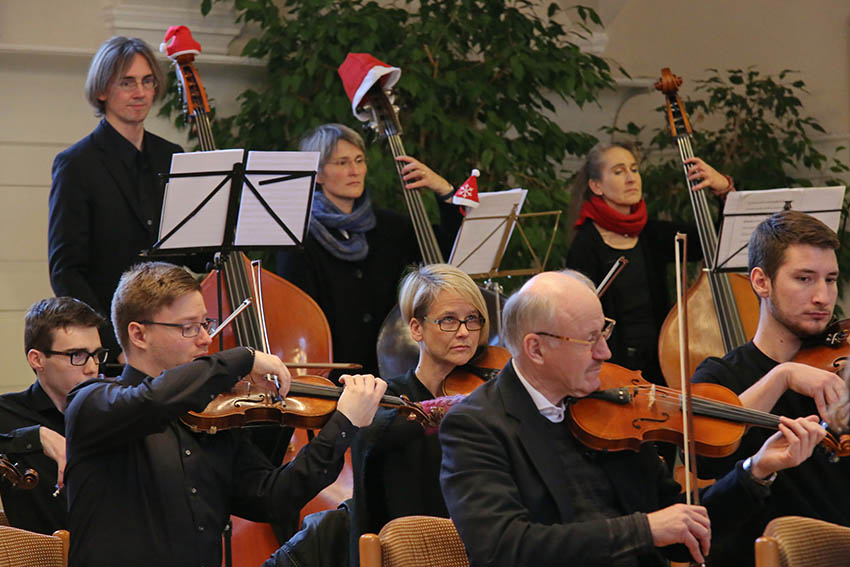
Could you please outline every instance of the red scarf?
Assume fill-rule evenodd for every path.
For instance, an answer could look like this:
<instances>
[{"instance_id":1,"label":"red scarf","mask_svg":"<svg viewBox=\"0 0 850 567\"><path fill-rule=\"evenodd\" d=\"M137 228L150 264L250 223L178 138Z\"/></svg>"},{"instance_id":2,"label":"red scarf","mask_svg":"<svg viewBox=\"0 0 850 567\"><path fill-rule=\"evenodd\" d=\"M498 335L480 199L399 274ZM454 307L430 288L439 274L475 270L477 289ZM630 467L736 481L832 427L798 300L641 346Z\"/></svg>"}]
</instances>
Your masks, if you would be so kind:
<instances>
[{"instance_id":1,"label":"red scarf","mask_svg":"<svg viewBox=\"0 0 850 567\"><path fill-rule=\"evenodd\" d=\"M583 202L579 217L573 228L578 228L589 218L605 229L627 236L637 236L644 227L647 221L647 211L645 202L642 198L638 204L632 206L630 214L623 214L608 206L601 197L595 195L590 199Z\"/></svg>"}]
</instances>

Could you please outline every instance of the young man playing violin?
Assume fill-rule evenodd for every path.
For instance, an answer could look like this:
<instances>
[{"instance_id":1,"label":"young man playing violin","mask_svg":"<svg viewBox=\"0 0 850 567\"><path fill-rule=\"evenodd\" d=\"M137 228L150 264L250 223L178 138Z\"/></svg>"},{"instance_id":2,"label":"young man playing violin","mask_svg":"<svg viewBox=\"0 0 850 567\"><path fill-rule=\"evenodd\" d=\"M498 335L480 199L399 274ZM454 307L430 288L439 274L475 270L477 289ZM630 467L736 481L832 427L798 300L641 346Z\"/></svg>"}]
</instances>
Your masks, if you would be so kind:
<instances>
[{"instance_id":1,"label":"young man playing violin","mask_svg":"<svg viewBox=\"0 0 850 567\"><path fill-rule=\"evenodd\" d=\"M370 424L387 384L369 375L342 377L345 386L336 410L324 428L292 462L275 468L239 429L210 434L193 432L178 419L188 411L202 411L215 395L229 390L243 375L256 382L274 374L279 382L279 394L285 397L290 385L289 373L280 358L242 346L207 356L212 326L198 284L186 270L166 263L145 263L123 274L112 301L113 322L128 362L118 380L92 379L73 389L68 398L67 421L68 462L66 471L71 539L71 564L95 567L110 565L221 566L221 534L231 513L256 521L282 521L336 479L343 465L344 452L357 428Z\"/></svg>"},{"instance_id":2,"label":"young man playing violin","mask_svg":"<svg viewBox=\"0 0 850 567\"><path fill-rule=\"evenodd\" d=\"M651 443L644 443L638 453L627 451L596 452L583 446L572 434L565 419L565 400L585 397L600 387L599 373L603 362L611 356L606 342L614 322L605 318L590 281L574 271L536 275L505 303L503 334L513 358L498 377L484 384L448 412L440 428L443 457L441 483L447 507L470 556L470 565L507 566L523 565L644 566L668 565L662 553L680 559L688 555L700 563L709 552L711 538L735 529L736 525L763 501L770 489L762 484L763 478L804 461L825 434L815 418L783 419L779 429L751 457L749 469L740 464L703 494L703 507L678 503L680 488L670 476Z\"/></svg>"},{"instance_id":3,"label":"young man playing violin","mask_svg":"<svg viewBox=\"0 0 850 567\"><path fill-rule=\"evenodd\" d=\"M0 452L11 460L22 471L32 467L39 475L39 484L29 491L14 487L8 482L0 481L0 495L5 513L12 526L49 535L59 529L67 529L67 501L62 486L66 460L64 415L67 394L74 386L97 375L99 363L105 359L106 350L102 348L98 330L106 321L84 302L68 297L53 297L36 302L30 307L24 319L24 339L27 361L36 376L35 382L25 391L0 395Z\"/></svg>"},{"instance_id":4,"label":"young man playing violin","mask_svg":"<svg viewBox=\"0 0 850 567\"><path fill-rule=\"evenodd\" d=\"M842 399L845 389L844 381L834 373L792 361L805 345L825 344L820 339L830 322L837 297L838 266L835 251L840 246L836 234L819 220L800 212L786 211L774 215L760 223L750 238L748 267L752 286L760 301L759 324L753 340L720 358L709 358L699 366L693 376L692 381L717 383L734 390L746 407L794 418L815 413L828 420L831 406ZM732 538L715 548L714 565L745 565L753 563L753 544L771 518L787 515L801 515L850 526L850 493L845 489L850 476L850 462L845 458L834 464L825 453L819 451L802 465L777 477L765 507ZM701 476L719 476L728 471L734 462L760 445L770 432L753 427L744 437L738 451L728 459L706 461L698 466ZM827 353L829 360L841 355Z\"/></svg>"}]
</instances>

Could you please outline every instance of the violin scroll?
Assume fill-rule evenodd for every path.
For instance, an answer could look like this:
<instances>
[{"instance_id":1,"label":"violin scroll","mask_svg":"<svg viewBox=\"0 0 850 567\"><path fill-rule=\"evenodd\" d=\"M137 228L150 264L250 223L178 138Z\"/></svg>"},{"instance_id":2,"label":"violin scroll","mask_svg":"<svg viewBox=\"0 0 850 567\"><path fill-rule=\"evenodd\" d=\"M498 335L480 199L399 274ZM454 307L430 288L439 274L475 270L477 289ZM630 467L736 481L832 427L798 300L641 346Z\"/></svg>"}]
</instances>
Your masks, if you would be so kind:
<instances>
[{"instance_id":1,"label":"violin scroll","mask_svg":"<svg viewBox=\"0 0 850 567\"><path fill-rule=\"evenodd\" d=\"M39 481L39 476L36 470L27 468L21 471L18 464L12 462L4 455L0 454L0 475L11 484L12 487L24 490L30 490L36 487Z\"/></svg>"}]
</instances>

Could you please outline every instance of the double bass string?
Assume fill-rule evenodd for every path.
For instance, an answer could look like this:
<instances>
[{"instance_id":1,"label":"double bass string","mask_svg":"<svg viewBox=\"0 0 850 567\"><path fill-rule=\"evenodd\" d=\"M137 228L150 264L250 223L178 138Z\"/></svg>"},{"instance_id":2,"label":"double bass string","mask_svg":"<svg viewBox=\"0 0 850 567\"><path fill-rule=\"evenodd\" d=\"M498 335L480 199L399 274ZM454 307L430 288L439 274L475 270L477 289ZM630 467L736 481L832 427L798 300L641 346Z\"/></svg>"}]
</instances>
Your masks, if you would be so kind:
<instances>
[{"instance_id":1,"label":"double bass string","mask_svg":"<svg viewBox=\"0 0 850 567\"><path fill-rule=\"evenodd\" d=\"M406 155L400 137L396 132L386 136L393 155L397 172L402 185L403 194L415 231L424 262L428 264L441 263L444 259L435 238L428 238L429 234L433 234L430 230L430 223L419 190L406 190L402 172L404 165L395 158Z\"/></svg>"},{"instance_id":2,"label":"double bass string","mask_svg":"<svg viewBox=\"0 0 850 567\"><path fill-rule=\"evenodd\" d=\"M706 267L711 273L715 268L715 253L717 249L717 235L712 222L710 211L705 191L693 191L692 188L697 182L688 180L688 187L697 226L703 248L703 254ZM723 326L722 333L723 337L734 337L735 344L743 344L747 341L742 329L730 323L738 316L735 299L731 287L727 285L719 285L716 278L710 278L713 293L718 299L716 307L724 311L723 317L718 317L718 323ZM676 138L686 180L691 166L685 165L684 160L695 157L692 146L692 139L690 134L677 123L677 132L680 132ZM678 109L678 97L670 103ZM681 118L681 112L675 112L674 116Z\"/></svg>"}]
</instances>

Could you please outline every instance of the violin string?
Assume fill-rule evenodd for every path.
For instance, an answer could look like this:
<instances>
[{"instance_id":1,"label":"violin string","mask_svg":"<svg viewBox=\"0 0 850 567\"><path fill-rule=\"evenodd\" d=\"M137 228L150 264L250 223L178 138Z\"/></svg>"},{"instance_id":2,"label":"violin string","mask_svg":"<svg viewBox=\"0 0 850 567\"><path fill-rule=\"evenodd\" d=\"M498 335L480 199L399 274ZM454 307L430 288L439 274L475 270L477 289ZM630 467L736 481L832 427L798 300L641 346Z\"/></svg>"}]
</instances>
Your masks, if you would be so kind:
<instances>
[{"instance_id":1,"label":"violin string","mask_svg":"<svg viewBox=\"0 0 850 567\"><path fill-rule=\"evenodd\" d=\"M306 382L292 381L290 388L290 394L314 395L324 397L331 399L338 399L343 392L343 388L336 386L332 386L304 383ZM406 406L408 405L402 398L389 395L382 395L382 403L399 406Z\"/></svg>"},{"instance_id":2,"label":"violin string","mask_svg":"<svg viewBox=\"0 0 850 567\"><path fill-rule=\"evenodd\" d=\"M726 403L697 396L693 396L692 401L694 411L706 416L732 420L744 423L772 428L776 428L779 422L779 418L772 414ZM662 387L656 387L655 392L657 403L678 408L682 394L678 390ZM651 386L637 386L637 390L647 390Z\"/></svg>"}]
</instances>

